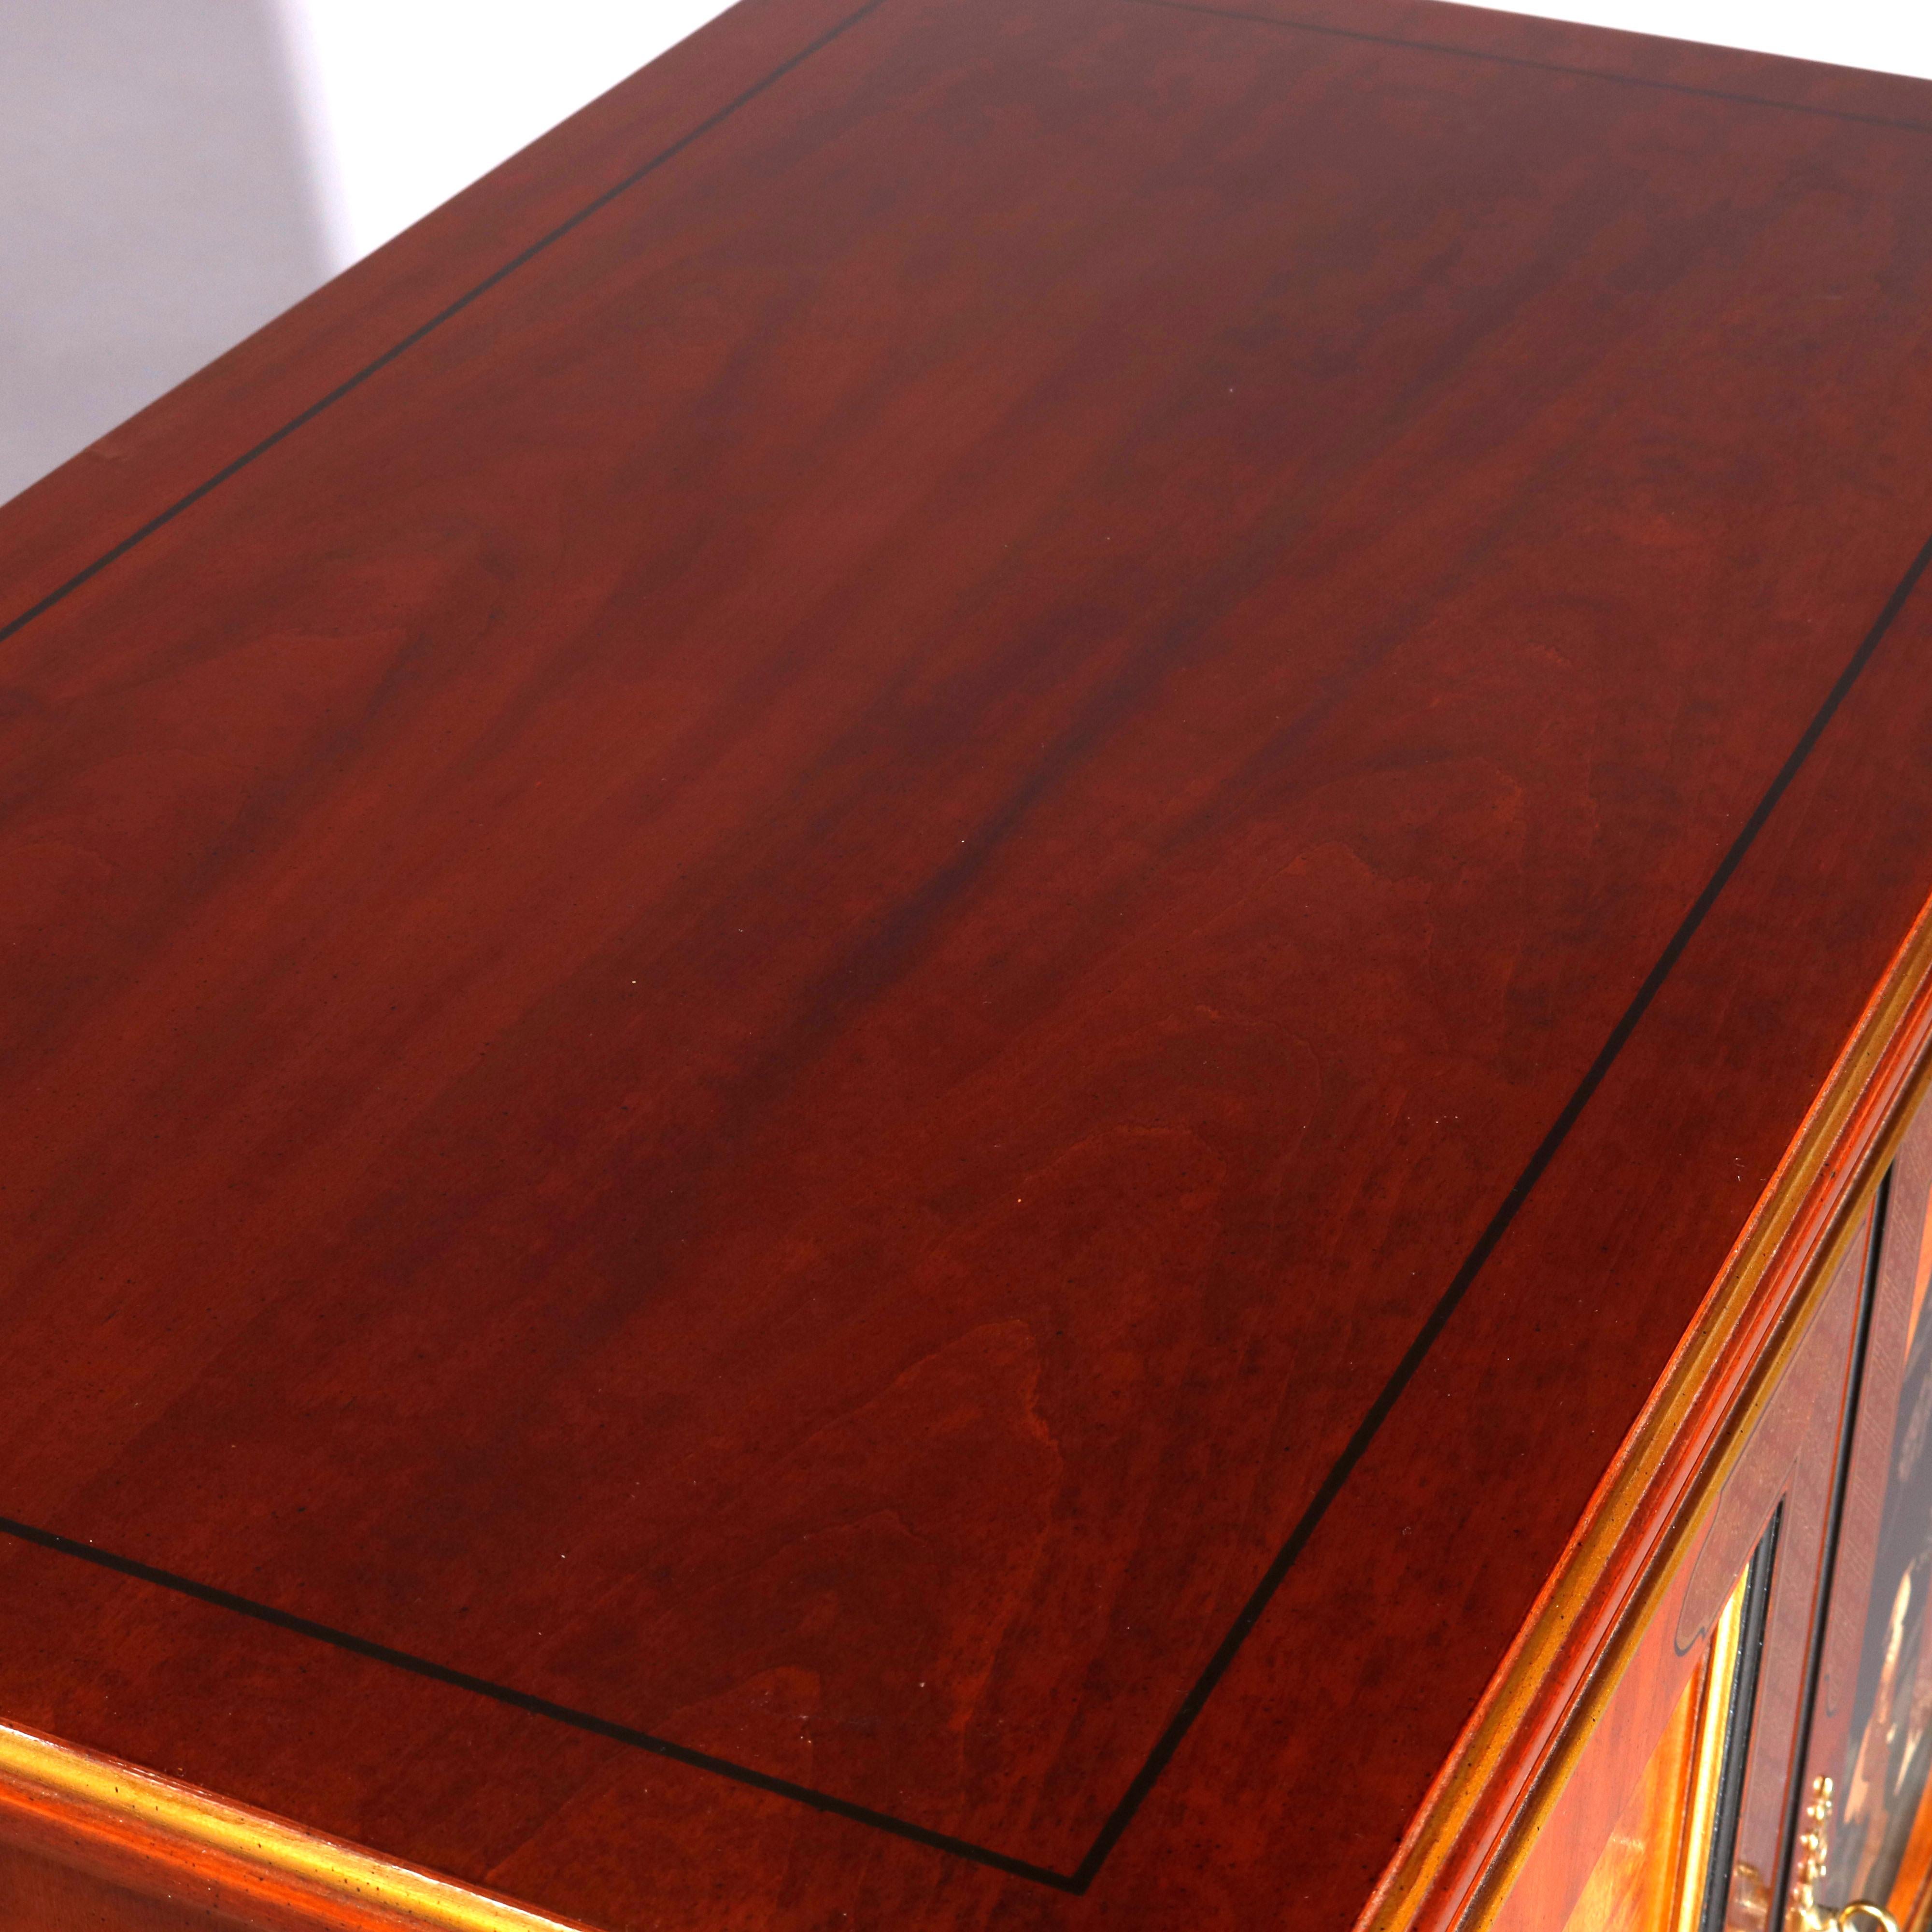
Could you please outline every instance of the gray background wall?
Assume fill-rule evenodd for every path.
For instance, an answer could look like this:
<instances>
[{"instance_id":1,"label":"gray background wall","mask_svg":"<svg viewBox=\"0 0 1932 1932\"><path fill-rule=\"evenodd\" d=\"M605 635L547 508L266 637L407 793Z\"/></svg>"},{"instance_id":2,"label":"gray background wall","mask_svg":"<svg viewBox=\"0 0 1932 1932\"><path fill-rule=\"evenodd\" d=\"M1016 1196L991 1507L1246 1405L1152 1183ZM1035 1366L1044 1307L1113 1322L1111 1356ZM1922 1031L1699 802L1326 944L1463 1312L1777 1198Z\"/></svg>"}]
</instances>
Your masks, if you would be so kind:
<instances>
[{"instance_id":1,"label":"gray background wall","mask_svg":"<svg viewBox=\"0 0 1932 1932\"><path fill-rule=\"evenodd\" d=\"M719 10L724 0L0 0L0 500L12 495L471 178ZM1512 10L1932 75L1932 4L1909 0L1504 0Z\"/></svg>"},{"instance_id":2,"label":"gray background wall","mask_svg":"<svg viewBox=\"0 0 1932 1932\"><path fill-rule=\"evenodd\" d=\"M310 290L328 272L277 16L270 0L0 0L0 500L10 496Z\"/></svg>"}]
</instances>

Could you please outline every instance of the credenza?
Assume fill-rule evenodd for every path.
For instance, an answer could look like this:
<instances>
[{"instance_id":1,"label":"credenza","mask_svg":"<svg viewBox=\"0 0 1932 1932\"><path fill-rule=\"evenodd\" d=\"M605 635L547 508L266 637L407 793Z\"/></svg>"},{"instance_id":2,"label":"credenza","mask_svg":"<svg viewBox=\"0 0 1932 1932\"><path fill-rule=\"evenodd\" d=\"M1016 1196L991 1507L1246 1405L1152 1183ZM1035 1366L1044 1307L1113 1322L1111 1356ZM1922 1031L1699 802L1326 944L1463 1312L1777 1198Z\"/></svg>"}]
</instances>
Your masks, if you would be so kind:
<instances>
[{"instance_id":1,"label":"credenza","mask_svg":"<svg viewBox=\"0 0 1932 1932\"><path fill-rule=\"evenodd\" d=\"M0 512L0 1921L9 1930L1154 1932L1294 1926L1366 1932L1917 1932L1932 1912L1932 151L1928 84L1412 0L746 0Z\"/></svg>"}]
</instances>

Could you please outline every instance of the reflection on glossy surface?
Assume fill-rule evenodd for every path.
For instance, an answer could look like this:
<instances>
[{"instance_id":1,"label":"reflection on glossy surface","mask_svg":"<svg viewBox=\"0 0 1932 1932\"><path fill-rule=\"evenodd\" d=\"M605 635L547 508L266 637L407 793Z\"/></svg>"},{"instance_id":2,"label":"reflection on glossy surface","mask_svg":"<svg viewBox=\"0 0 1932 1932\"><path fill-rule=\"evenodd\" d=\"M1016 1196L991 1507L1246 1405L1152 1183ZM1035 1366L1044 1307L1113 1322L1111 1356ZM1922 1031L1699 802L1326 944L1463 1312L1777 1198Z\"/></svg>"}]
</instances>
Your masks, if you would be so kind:
<instances>
[{"instance_id":1,"label":"reflection on glossy surface","mask_svg":"<svg viewBox=\"0 0 1932 1932\"><path fill-rule=\"evenodd\" d=\"M1726 1932L1763 1932L1769 1921L1771 1890L1765 1875L1750 1862L1740 1860L1732 1872L1725 1923Z\"/></svg>"},{"instance_id":2,"label":"reflection on glossy surface","mask_svg":"<svg viewBox=\"0 0 1932 1932\"><path fill-rule=\"evenodd\" d=\"M1738 1696L1741 1646L1753 1570L1738 1578L1699 1659L1564 1924L1564 1932L1697 1932L1702 1921L1731 1727L1745 1705Z\"/></svg>"},{"instance_id":3,"label":"reflection on glossy surface","mask_svg":"<svg viewBox=\"0 0 1932 1932\"><path fill-rule=\"evenodd\" d=\"M1683 1798L1692 1760L1694 1735L1706 1674L1701 1672L1686 1684L1677 1706L1564 1928L1564 1932L1664 1932L1673 1924L1685 1814Z\"/></svg>"}]
</instances>

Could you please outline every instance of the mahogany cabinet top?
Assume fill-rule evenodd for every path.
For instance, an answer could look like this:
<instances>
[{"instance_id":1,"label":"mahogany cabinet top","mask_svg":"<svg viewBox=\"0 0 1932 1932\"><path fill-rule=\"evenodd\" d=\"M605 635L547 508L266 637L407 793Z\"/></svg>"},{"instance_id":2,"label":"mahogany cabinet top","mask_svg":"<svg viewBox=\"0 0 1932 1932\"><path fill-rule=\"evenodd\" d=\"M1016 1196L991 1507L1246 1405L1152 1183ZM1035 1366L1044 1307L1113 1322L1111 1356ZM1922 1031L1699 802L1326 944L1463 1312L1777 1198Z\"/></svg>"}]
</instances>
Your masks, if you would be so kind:
<instances>
[{"instance_id":1,"label":"mahogany cabinet top","mask_svg":"<svg viewBox=\"0 0 1932 1932\"><path fill-rule=\"evenodd\" d=\"M1403 0L751 0L0 513L0 1010L1 1715L612 1928L1345 1926L1361 1905L1932 884L1932 88Z\"/></svg>"}]
</instances>

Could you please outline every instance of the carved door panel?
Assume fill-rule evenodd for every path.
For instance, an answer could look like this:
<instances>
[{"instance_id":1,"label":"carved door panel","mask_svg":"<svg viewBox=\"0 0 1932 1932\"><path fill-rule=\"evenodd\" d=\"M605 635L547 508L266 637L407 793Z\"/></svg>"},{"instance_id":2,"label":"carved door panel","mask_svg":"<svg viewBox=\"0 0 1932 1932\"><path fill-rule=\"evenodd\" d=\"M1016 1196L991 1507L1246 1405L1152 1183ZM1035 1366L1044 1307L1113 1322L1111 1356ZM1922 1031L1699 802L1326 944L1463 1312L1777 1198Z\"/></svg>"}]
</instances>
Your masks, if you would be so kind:
<instances>
[{"instance_id":1,"label":"carved door panel","mask_svg":"<svg viewBox=\"0 0 1932 1932\"><path fill-rule=\"evenodd\" d=\"M1860 1396L1851 1433L1845 1494L1800 1794L1814 1843L1797 1845L1786 1882L1787 1924L1795 1927L1856 1899L1872 1902L1908 1925L1923 1916L1932 1877L1932 1809L1925 1802L1932 1770L1932 1108L1909 1128L1883 1198L1884 1228Z\"/></svg>"},{"instance_id":2,"label":"carved door panel","mask_svg":"<svg viewBox=\"0 0 1932 1932\"><path fill-rule=\"evenodd\" d=\"M1839 1447L1858 1367L1858 1336L1871 1262L1872 1216L1868 1214L1847 1242L1807 1328L1676 1571L1492 1923L1507 1932L1717 1932L1726 1920L1762 1932L1791 1802L1840 1461Z\"/></svg>"}]
</instances>

